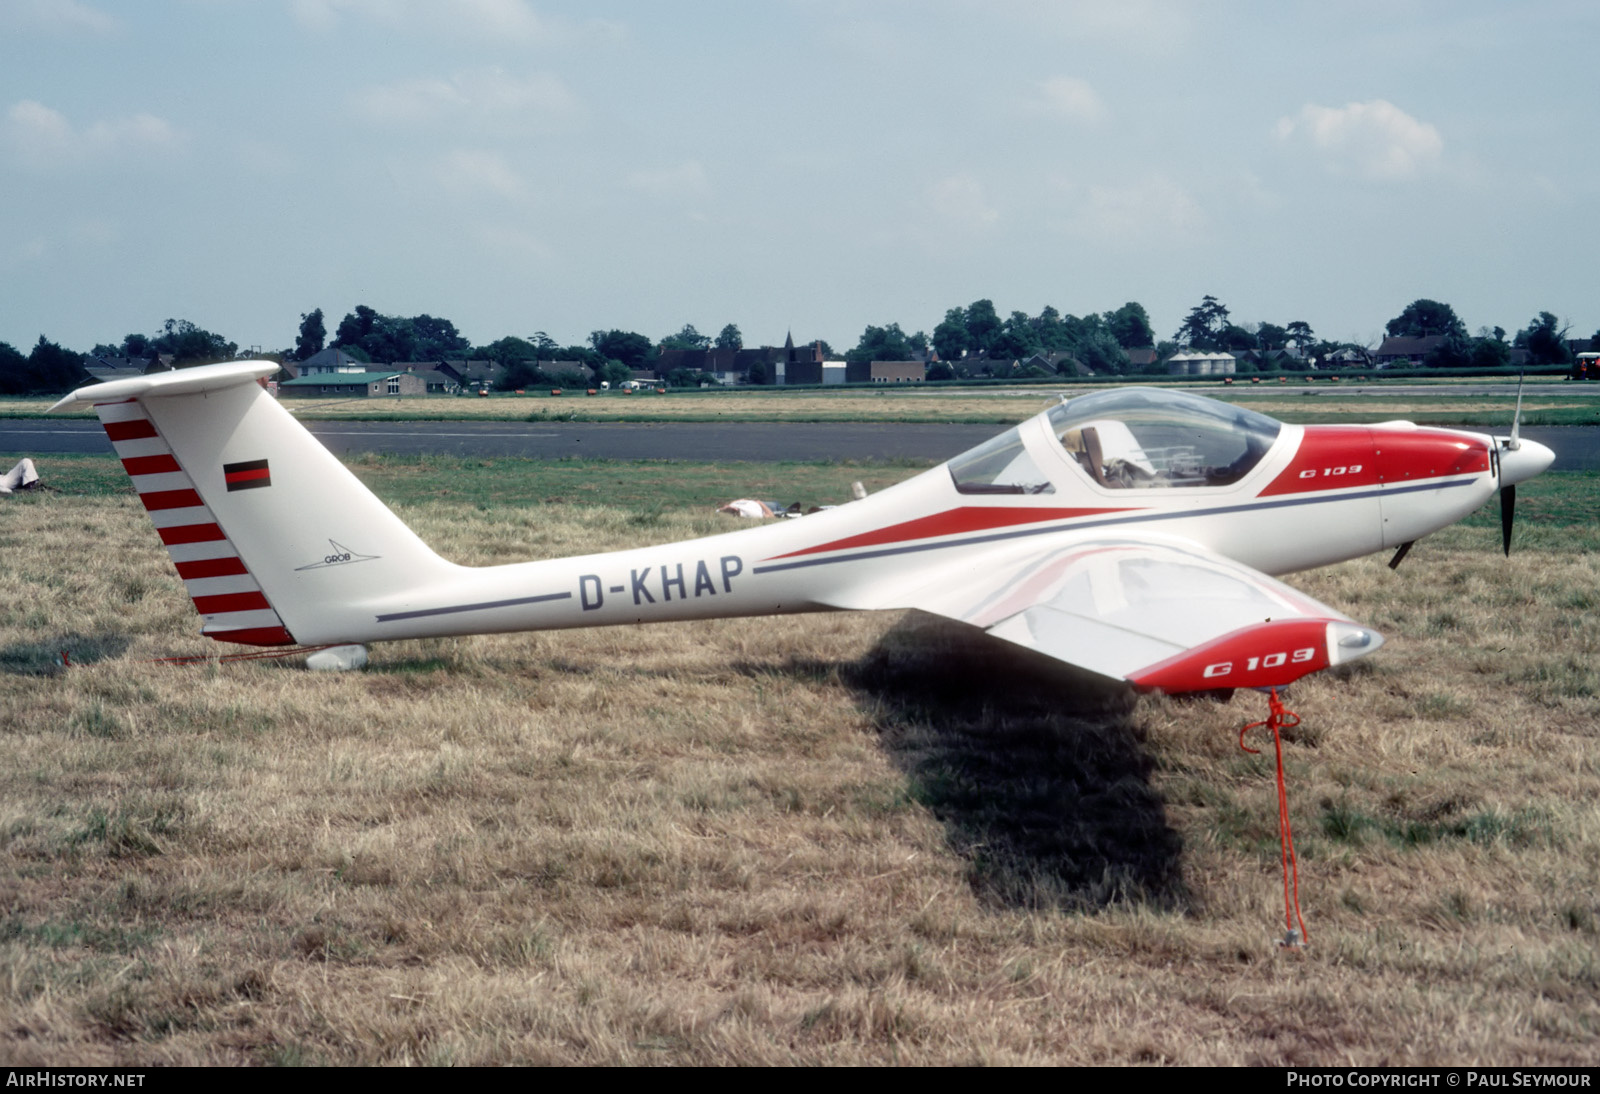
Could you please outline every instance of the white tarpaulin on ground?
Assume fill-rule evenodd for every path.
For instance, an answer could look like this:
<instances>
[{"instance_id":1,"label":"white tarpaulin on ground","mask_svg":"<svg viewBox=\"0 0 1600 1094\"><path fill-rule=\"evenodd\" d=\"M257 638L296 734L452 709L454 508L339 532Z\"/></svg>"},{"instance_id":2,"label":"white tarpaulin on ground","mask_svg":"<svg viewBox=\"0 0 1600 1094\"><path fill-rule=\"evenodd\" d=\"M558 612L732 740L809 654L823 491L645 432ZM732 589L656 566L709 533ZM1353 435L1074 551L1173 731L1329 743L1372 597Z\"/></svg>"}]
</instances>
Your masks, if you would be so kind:
<instances>
[{"instance_id":1,"label":"white tarpaulin on ground","mask_svg":"<svg viewBox=\"0 0 1600 1094\"><path fill-rule=\"evenodd\" d=\"M24 458L0 479L0 493L8 494L19 489L30 489L40 481L32 459Z\"/></svg>"}]
</instances>

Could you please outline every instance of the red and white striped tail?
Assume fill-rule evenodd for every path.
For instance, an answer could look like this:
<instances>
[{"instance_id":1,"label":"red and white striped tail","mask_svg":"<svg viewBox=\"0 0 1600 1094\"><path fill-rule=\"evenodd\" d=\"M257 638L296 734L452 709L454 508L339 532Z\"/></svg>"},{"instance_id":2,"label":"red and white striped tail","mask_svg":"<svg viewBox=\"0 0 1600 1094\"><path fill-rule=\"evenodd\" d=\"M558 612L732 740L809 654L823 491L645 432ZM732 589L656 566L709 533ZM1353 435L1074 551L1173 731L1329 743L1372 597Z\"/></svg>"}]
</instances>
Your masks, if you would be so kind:
<instances>
[{"instance_id":1,"label":"red and white striped tail","mask_svg":"<svg viewBox=\"0 0 1600 1094\"><path fill-rule=\"evenodd\" d=\"M208 506L204 502L191 479L138 400L95 404L95 409L203 621L202 633L216 640L258 645L291 645L296 642Z\"/></svg>"}]
</instances>

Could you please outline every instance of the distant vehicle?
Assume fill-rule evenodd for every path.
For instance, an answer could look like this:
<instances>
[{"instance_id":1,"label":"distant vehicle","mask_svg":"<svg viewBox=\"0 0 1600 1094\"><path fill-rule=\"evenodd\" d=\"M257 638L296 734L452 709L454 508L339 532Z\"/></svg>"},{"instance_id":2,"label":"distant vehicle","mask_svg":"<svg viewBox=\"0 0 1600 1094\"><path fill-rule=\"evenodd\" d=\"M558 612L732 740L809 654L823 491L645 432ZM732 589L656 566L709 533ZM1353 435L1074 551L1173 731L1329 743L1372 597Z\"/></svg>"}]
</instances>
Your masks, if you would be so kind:
<instances>
[{"instance_id":1,"label":"distant vehicle","mask_svg":"<svg viewBox=\"0 0 1600 1094\"><path fill-rule=\"evenodd\" d=\"M1600 380L1600 352L1584 352L1577 355L1575 360L1571 377L1578 380Z\"/></svg>"},{"instance_id":2,"label":"distant vehicle","mask_svg":"<svg viewBox=\"0 0 1600 1094\"><path fill-rule=\"evenodd\" d=\"M442 560L257 383L277 365L237 362L117 380L79 389L52 408L93 405L213 639L264 646L357 644L402 639L826 610L922 609L1100 676L1171 693L1281 686L1309 673L1367 655L1383 643L1377 632L1269 577L1391 549L1399 560L1415 540L1462 519L1500 491L1505 550L1509 551L1515 485L1546 470L1554 453L1536 442L1504 437L1395 422L1372 426L1298 426L1182 391L1137 388L1096 391L1058 404L966 453L875 495L795 520L681 542L579 557L472 568Z\"/></svg>"}]
</instances>

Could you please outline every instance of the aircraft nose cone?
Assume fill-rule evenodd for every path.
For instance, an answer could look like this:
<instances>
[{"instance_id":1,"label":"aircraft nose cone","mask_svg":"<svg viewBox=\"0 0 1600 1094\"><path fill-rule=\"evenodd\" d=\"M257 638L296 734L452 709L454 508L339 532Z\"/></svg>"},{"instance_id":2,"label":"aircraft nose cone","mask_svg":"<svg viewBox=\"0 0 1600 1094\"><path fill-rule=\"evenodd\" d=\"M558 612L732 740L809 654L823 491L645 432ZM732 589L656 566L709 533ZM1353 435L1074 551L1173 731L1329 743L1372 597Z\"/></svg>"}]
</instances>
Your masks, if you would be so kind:
<instances>
[{"instance_id":1,"label":"aircraft nose cone","mask_svg":"<svg viewBox=\"0 0 1600 1094\"><path fill-rule=\"evenodd\" d=\"M1514 485L1532 478L1547 470L1556 456L1552 450L1538 442L1522 439L1517 449L1509 449L1502 441L1499 454L1501 486Z\"/></svg>"}]
</instances>

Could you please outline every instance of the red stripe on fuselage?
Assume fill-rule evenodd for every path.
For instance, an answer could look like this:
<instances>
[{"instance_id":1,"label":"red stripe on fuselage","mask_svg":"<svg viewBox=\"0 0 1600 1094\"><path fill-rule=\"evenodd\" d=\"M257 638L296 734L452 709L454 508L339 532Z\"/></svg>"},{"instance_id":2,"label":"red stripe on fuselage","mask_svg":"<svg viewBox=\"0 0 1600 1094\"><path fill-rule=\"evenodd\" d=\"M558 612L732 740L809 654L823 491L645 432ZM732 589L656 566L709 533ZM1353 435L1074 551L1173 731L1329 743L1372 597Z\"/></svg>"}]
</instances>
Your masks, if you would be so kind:
<instances>
[{"instance_id":1,"label":"red stripe on fuselage","mask_svg":"<svg viewBox=\"0 0 1600 1094\"><path fill-rule=\"evenodd\" d=\"M1381 480L1372 430L1364 426L1307 426L1291 463L1257 496L1264 497L1375 485Z\"/></svg>"},{"instance_id":2,"label":"red stripe on fuselage","mask_svg":"<svg viewBox=\"0 0 1600 1094\"><path fill-rule=\"evenodd\" d=\"M1405 432L1374 431L1374 440L1383 482L1393 483L1453 475L1485 473L1490 470L1488 441L1461 433L1425 429Z\"/></svg>"},{"instance_id":3,"label":"red stripe on fuselage","mask_svg":"<svg viewBox=\"0 0 1600 1094\"><path fill-rule=\"evenodd\" d=\"M968 506L953 509L773 557L786 558L845 549L924 539L1011 526L1122 512L1136 507L1108 508L1041 508Z\"/></svg>"},{"instance_id":4,"label":"red stripe on fuselage","mask_svg":"<svg viewBox=\"0 0 1600 1094\"><path fill-rule=\"evenodd\" d=\"M1490 469L1487 443L1465 434L1429 429L1392 429L1344 426L1308 426L1291 463L1260 493L1261 497L1324 491L1382 484L1394 484L1455 475L1485 473Z\"/></svg>"}]
</instances>

